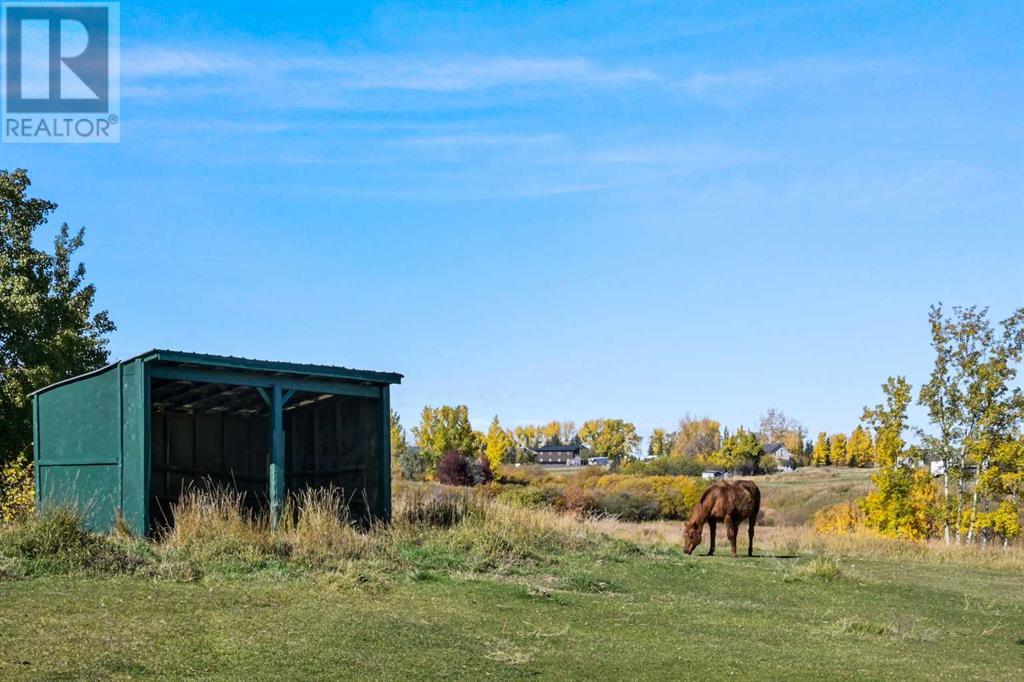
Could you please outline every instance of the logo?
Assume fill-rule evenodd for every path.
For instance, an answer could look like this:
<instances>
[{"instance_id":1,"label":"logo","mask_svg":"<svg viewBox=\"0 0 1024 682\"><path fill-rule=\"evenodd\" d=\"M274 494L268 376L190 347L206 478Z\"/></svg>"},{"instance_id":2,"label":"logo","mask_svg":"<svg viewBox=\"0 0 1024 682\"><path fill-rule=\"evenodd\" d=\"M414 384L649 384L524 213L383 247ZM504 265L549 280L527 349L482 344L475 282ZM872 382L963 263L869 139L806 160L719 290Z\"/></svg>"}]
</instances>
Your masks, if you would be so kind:
<instances>
[{"instance_id":1,"label":"logo","mask_svg":"<svg viewBox=\"0 0 1024 682\"><path fill-rule=\"evenodd\" d=\"M40 3L11 2L3 4L2 125L2 142L7 143L42 143L120 142L120 103L119 4L114 2Z\"/></svg>"}]
</instances>

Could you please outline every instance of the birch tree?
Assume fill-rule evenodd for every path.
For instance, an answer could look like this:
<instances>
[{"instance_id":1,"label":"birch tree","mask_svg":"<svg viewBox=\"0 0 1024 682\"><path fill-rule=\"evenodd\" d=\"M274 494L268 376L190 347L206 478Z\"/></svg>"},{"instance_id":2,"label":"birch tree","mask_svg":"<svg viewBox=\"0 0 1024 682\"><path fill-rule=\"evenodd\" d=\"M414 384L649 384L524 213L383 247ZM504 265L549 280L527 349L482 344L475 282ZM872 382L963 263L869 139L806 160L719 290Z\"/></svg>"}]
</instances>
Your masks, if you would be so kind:
<instances>
[{"instance_id":1,"label":"birch tree","mask_svg":"<svg viewBox=\"0 0 1024 682\"><path fill-rule=\"evenodd\" d=\"M953 315L947 318L940 304L931 307L929 317L935 361L929 381L921 389L917 402L927 409L932 431L919 430L921 441L926 450L943 464L943 534L946 542L960 542L966 525L967 541L974 540L979 500L985 491L984 486L975 485L968 504L966 488L969 464L977 465L979 477L983 478L1000 446L1016 436L1024 419L1024 398L1019 387L1011 387L1024 346L1024 307L1001 323L1002 332L998 333L988 319L987 309L953 307Z\"/></svg>"}]
</instances>

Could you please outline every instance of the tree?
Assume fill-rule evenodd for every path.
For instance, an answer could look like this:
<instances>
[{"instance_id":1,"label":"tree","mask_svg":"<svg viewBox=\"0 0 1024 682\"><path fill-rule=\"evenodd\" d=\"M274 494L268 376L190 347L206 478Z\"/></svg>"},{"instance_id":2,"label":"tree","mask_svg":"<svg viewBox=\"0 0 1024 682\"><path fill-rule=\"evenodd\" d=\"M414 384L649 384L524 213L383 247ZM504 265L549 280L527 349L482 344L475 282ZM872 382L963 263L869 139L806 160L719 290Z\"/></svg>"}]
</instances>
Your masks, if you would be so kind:
<instances>
[{"instance_id":1,"label":"tree","mask_svg":"<svg viewBox=\"0 0 1024 682\"><path fill-rule=\"evenodd\" d=\"M524 425L516 426L513 431L513 436L519 449L534 450L542 446L543 440L543 434L541 428L534 425Z\"/></svg>"},{"instance_id":2,"label":"tree","mask_svg":"<svg viewBox=\"0 0 1024 682\"><path fill-rule=\"evenodd\" d=\"M492 470L497 470L501 464L514 454L515 443L510 434L501 425L498 416L495 415L490 426L486 439L485 455Z\"/></svg>"},{"instance_id":3,"label":"tree","mask_svg":"<svg viewBox=\"0 0 1024 682\"><path fill-rule=\"evenodd\" d=\"M613 463L620 463L623 459L635 455L639 448L641 439L637 432L634 424L620 419L598 419L585 421L580 429L579 434L582 443L590 449L595 457L608 457Z\"/></svg>"},{"instance_id":4,"label":"tree","mask_svg":"<svg viewBox=\"0 0 1024 682\"><path fill-rule=\"evenodd\" d=\"M422 409L420 425L413 428L413 433L428 465L433 467L444 453L454 450L471 459L478 457L482 450L481 438L473 429L469 419L467 405L445 406L435 408L427 406Z\"/></svg>"},{"instance_id":5,"label":"tree","mask_svg":"<svg viewBox=\"0 0 1024 682\"><path fill-rule=\"evenodd\" d=\"M578 444L579 440L578 435L576 431L575 422L569 420L560 422L560 440L562 444L569 445L573 445Z\"/></svg>"},{"instance_id":6,"label":"tree","mask_svg":"<svg viewBox=\"0 0 1024 682\"><path fill-rule=\"evenodd\" d=\"M400 416L394 409L390 409L390 439L392 460L397 461L402 454L408 449L407 437L405 428L401 424Z\"/></svg>"},{"instance_id":7,"label":"tree","mask_svg":"<svg viewBox=\"0 0 1024 682\"><path fill-rule=\"evenodd\" d=\"M873 460L872 451L873 447L870 433L859 424L852 432L847 445L847 462L849 466L858 467L870 466Z\"/></svg>"},{"instance_id":8,"label":"tree","mask_svg":"<svg viewBox=\"0 0 1024 682\"><path fill-rule=\"evenodd\" d=\"M928 538L935 528L938 500L928 471L915 469L916 453L907 449L903 434L907 427L907 409L911 399L911 387L904 377L890 377L883 386L885 402L872 408L865 408L862 421L875 430L877 460L881 469L871 477L876 488L860 501L866 525L887 536L915 540Z\"/></svg>"},{"instance_id":9,"label":"tree","mask_svg":"<svg viewBox=\"0 0 1024 682\"><path fill-rule=\"evenodd\" d=\"M827 466L830 462L830 452L828 436L826 432L820 432L815 443L811 457L813 466Z\"/></svg>"},{"instance_id":10,"label":"tree","mask_svg":"<svg viewBox=\"0 0 1024 682\"><path fill-rule=\"evenodd\" d=\"M654 428L650 437L648 447L648 456L654 458L666 456L671 452L673 434L668 434L664 428Z\"/></svg>"},{"instance_id":11,"label":"tree","mask_svg":"<svg viewBox=\"0 0 1024 682\"><path fill-rule=\"evenodd\" d=\"M781 443L793 454L798 456L802 454L803 439L806 434L805 428L797 421L788 417L783 411L774 408L770 408L765 412L761 414L758 437L763 446L772 443Z\"/></svg>"},{"instance_id":12,"label":"tree","mask_svg":"<svg viewBox=\"0 0 1024 682\"><path fill-rule=\"evenodd\" d=\"M833 435L829 440L829 458L833 466L848 465L847 448L847 442L845 434L839 433Z\"/></svg>"},{"instance_id":13,"label":"tree","mask_svg":"<svg viewBox=\"0 0 1024 682\"><path fill-rule=\"evenodd\" d=\"M32 440L31 410L28 393L51 383L101 367L108 362L108 335L116 329L106 310L93 313L95 287L85 281L85 266L73 261L73 256L84 243L84 228L72 234L67 224L62 224L55 238L53 254L33 248L33 236L58 206L52 202L26 196L31 181L24 169L11 172L0 171L0 465L28 451Z\"/></svg>"},{"instance_id":14,"label":"tree","mask_svg":"<svg viewBox=\"0 0 1024 682\"><path fill-rule=\"evenodd\" d=\"M721 425L717 422L706 417L702 418L696 418L686 415L679 421L679 427L672 444L671 454L687 457L706 457L719 450L722 444Z\"/></svg>"},{"instance_id":15,"label":"tree","mask_svg":"<svg viewBox=\"0 0 1024 682\"><path fill-rule=\"evenodd\" d=\"M970 542L974 536L979 503L986 489L976 485L967 509L966 482L969 464L975 464L981 476L990 467L1000 447L1015 437L1024 421L1024 395L1019 387L1012 387L1024 347L1024 308L1018 308L1012 316L1001 322L1002 334L997 333L987 318L987 309L953 307L953 316L946 318L940 304L931 307L929 317L935 362L929 381L920 390L918 402L926 408L933 428L930 432L919 430L922 443L928 453L943 463L943 525L945 541L949 543L953 533L959 543L966 513L967 538ZM951 481L957 485L955 493L950 490ZM988 506L991 501L986 495L983 503Z\"/></svg>"},{"instance_id":16,"label":"tree","mask_svg":"<svg viewBox=\"0 0 1024 682\"><path fill-rule=\"evenodd\" d=\"M761 473L763 463L774 468L770 461L762 462L764 452L757 435L741 427L732 435L724 439L720 450L713 455L711 459L720 466L744 474Z\"/></svg>"}]
</instances>

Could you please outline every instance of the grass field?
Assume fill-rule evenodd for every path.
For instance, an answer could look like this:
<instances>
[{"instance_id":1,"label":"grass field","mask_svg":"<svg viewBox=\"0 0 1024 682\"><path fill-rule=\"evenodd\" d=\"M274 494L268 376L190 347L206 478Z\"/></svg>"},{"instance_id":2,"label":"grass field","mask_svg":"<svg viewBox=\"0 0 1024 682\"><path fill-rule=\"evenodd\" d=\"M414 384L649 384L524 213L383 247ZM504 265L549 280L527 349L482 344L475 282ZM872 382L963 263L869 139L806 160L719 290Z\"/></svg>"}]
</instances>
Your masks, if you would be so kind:
<instances>
[{"instance_id":1,"label":"grass field","mask_svg":"<svg viewBox=\"0 0 1024 682\"><path fill-rule=\"evenodd\" d=\"M933 545L898 545L873 538L822 539L798 528L759 528L755 558L685 556L673 544L677 524L628 524L607 520L581 523L549 512L494 506L449 528L429 528L403 522L368 538L338 536L331 555L300 562L304 531L296 533L289 557L258 544L190 545L187 537L160 548L150 568L111 575L90 567L66 570L9 556L0 565L0 679L165 678L275 679L282 678L426 679L445 678L662 679L1021 679L1024 660L1024 551L947 550ZM323 544L330 533L322 528L316 542Z\"/></svg>"},{"instance_id":2,"label":"grass field","mask_svg":"<svg viewBox=\"0 0 1024 682\"><path fill-rule=\"evenodd\" d=\"M773 524L785 526L802 525L810 521L816 511L840 502L850 502L867 494L871 488L870 476L875 472L871 469L824 467L805 467L792 472L764 476L746 477L756 482L761 490L763 502L762 507Z\"/></svg>"}]
</instances>

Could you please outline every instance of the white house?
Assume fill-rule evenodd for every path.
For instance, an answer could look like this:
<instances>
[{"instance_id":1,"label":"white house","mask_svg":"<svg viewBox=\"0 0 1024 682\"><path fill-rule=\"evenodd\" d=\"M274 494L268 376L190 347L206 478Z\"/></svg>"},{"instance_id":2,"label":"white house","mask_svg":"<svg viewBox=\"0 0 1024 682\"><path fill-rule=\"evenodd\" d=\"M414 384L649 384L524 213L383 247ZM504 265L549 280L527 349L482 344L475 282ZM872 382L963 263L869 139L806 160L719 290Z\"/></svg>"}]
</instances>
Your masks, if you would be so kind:
<instances>
[{"instance_id":1,"label":"white house","mask_svg":"<svg viewBox=\"0 0 1024 682\"><path fill-rule=\"evenodd\" d=\"M778 463L780 471L791 471L795 469L794 460L794 456L782 443L770 443L765 445L763 449L764 453L773 456Z\"/></svg>"},{"instance_id":2,"label":"white house","mask_svg":"<svg viewBox=\"0 0 1024 682\"><path fill-rule=\"evenodd\" d=\"M724 478L725 472L721 470L706 470L701 473L701 478L705 480L715 480Z\"/></svg>"}]
</instances>

